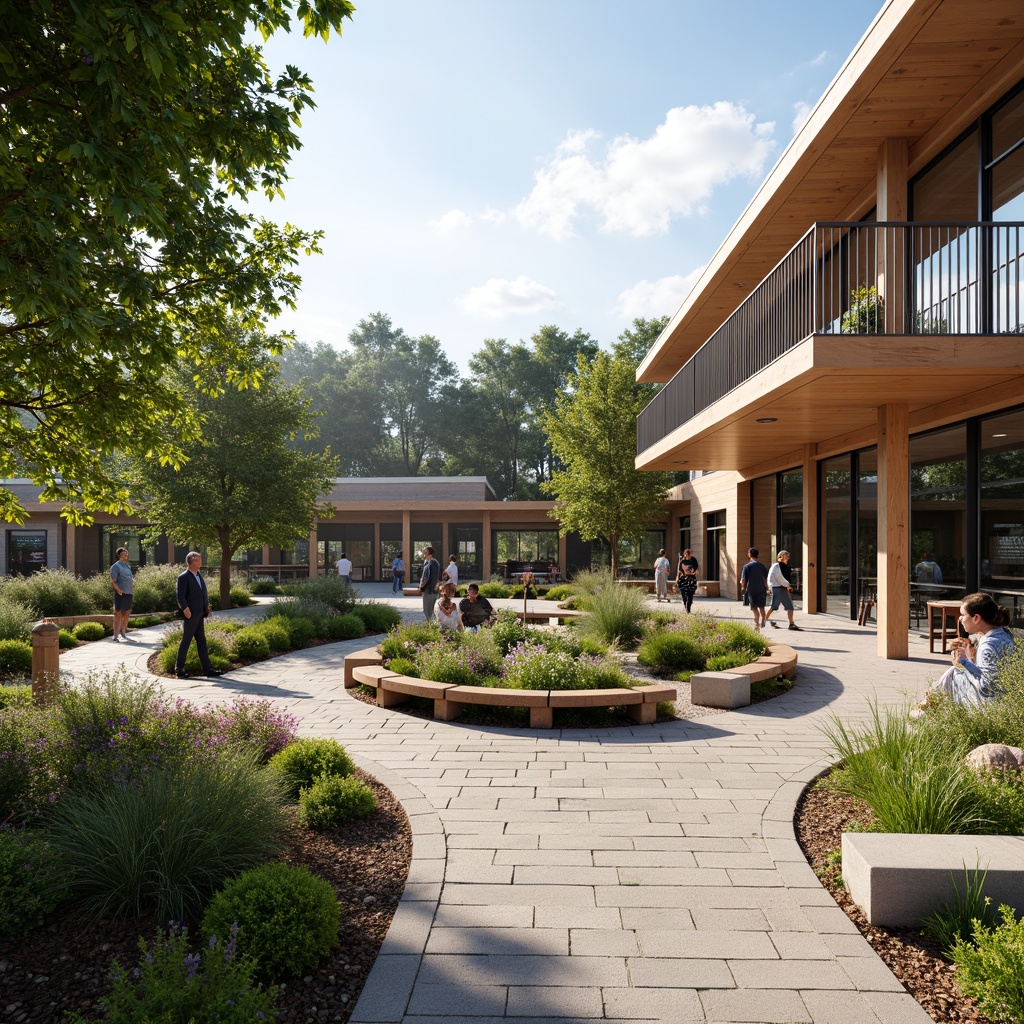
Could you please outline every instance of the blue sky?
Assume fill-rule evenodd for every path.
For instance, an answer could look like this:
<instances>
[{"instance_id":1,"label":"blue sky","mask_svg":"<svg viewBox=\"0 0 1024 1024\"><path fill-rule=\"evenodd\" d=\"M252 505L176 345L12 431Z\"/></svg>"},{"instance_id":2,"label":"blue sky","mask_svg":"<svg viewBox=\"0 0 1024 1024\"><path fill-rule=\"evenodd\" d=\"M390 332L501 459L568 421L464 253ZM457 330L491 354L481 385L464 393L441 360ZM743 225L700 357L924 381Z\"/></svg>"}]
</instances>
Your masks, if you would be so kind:
<instances>
[{"instance_id":1,"label":"blue sky","mask_svg":"<svg viewBox=\"0 0 1024 1024\"><path fill-rule=\"evenodd\" d=\"M636 0L629 5L598 0L434 0L360 0L343 36L326 44L294 33L273 38L265 49L272 70L294 63L313 77L317 109L305 116L285 200L252 204L275 219L325 231L324 254L303 261L299 308L277 322L307 342L325 341L341 348L358 319L379 309L411 335L433 334L461 367L485 338L527 339L544 323L586 331L607 347L635 317L672 313L794 133L794 126L815 103L879 10L879 1L698 4L683 0Z\"/></svg>"}]
</instances>

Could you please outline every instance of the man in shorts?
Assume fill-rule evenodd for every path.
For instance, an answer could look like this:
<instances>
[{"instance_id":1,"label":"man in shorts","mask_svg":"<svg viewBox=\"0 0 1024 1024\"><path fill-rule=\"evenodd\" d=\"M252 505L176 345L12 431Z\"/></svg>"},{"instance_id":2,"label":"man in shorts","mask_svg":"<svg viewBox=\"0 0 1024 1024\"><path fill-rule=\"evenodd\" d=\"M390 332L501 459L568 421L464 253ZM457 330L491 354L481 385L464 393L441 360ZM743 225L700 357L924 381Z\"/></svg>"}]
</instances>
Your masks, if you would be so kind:
<instances>
[{"instance_id":1,"label":"man in shorts","mask_svg":"<svg viewBox=\"0 0 1024 1024\"><path fill-rule=\"evenodd\" d=\"M786 549L778 552L777 561L773 563L768 575L768 583L771 589L771 606L765 618L773 628L778 628L778 624L771 619L771 615L781 606L787 611L790 630L797 631L802 629L794 623L794 606L791 595L792 589L788 565L790 554Z\"/></svg>"},{"instance_id":2,"label":"man in shorts","mask_svg":"<svg viewBox=\"0 0 1024 1024\"><path fill-rule=\"evenodd\" d=\"M129 551L122 546L116 553L117 559L110 568L110 577L114 592L114 628L113 639L117 642L127 641L128 620L132 606L133 575L129 562Z\"/></svg>"},{"instance_id":3,"label":"man in shorts","mask_svg":"<svg viewBox=\"0 0 1024 1024\"><path fill-rule=\"evenodd\" d=\"M755 629L760 630L766 620L765 608L767 601L767 590L768 570L766 566L758 560L759 549L751 547L748 551L749 561L744 565L741 575L741 586L744 596L744 603L749 605L753 614Z\"/></svg>"}]
</instances>

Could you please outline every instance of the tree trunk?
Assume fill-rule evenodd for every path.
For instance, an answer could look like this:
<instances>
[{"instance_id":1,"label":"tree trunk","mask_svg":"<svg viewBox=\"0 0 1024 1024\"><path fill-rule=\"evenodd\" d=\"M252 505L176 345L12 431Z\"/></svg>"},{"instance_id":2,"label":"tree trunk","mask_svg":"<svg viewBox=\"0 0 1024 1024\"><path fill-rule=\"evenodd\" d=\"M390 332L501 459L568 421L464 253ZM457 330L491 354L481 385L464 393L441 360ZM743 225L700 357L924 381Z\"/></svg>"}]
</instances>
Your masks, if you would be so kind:
<instances>
[{"instance_id":1,"label":"tree trunk","mask_svg":"<svg viewBox=\"0 0 1024 1024\"><path fill-rule=\"evenodd\" d=\"M619 555L618 551L617 536L613 535L608 538L610 548L611 570L613 582L617 578Z\"/></svg>"},{"instance_id":2,"label":"tree trunk","mask_svg":"<svg viewBox=\"0 0 1024 1024\"><path fill-rule=\"evenodd\" d=\"M225 611L231 607L230 593L231 585L231 560L233 552L228 545L228 536L226 531L218 531L221 549L220 572L220 608Z\"/></svg>"}]
</instances>

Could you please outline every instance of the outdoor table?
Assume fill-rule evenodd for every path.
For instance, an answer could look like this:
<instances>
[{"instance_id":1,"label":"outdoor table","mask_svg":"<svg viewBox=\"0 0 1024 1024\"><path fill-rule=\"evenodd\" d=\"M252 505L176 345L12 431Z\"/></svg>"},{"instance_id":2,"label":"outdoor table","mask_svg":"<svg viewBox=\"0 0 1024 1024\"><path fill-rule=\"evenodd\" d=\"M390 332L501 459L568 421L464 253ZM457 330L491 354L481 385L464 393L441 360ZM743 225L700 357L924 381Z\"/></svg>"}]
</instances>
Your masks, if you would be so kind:
<instances>
[{"instance_id":1,"label":"outdoor table","mask_svg":"<svg viewBox=\"0 0 1024 1024\"><path fill-rule=\"evenodd\" d=\"M926 602L929 637L929 647L930 653L934 653L934 643L937 637L935 619L939 619L939 631L938 635L941 639L941 650L943 654L947 653L947 639L951 639L957 635L957 628L956 624L962 602L958 600L940 600ZM952 620L951 632L947 633L947 624L948 620Z\"/></svg>"}]
</instances>

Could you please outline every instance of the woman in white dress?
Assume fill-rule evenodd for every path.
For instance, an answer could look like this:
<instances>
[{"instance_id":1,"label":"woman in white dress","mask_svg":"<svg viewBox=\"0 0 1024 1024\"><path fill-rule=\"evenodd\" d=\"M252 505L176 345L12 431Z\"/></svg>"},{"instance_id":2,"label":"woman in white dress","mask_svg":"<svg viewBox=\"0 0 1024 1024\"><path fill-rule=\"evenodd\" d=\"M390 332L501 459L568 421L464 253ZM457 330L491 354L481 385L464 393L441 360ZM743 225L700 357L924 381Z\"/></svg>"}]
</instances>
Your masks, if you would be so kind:
<instances>
[{"instance_id":1,"label":"woman in white dress","mask_svg":"<svg viewBox=\"0 0 1024 1024\"><path fill-rule=\"evenodd\" d=\"M455 585L449 581L444 583L441 588L441 596L435 607L435 616L442 633L451 633L463 630L462 615L458 606L453 600L456 592Z\"/></svg>"}]
</instances>

